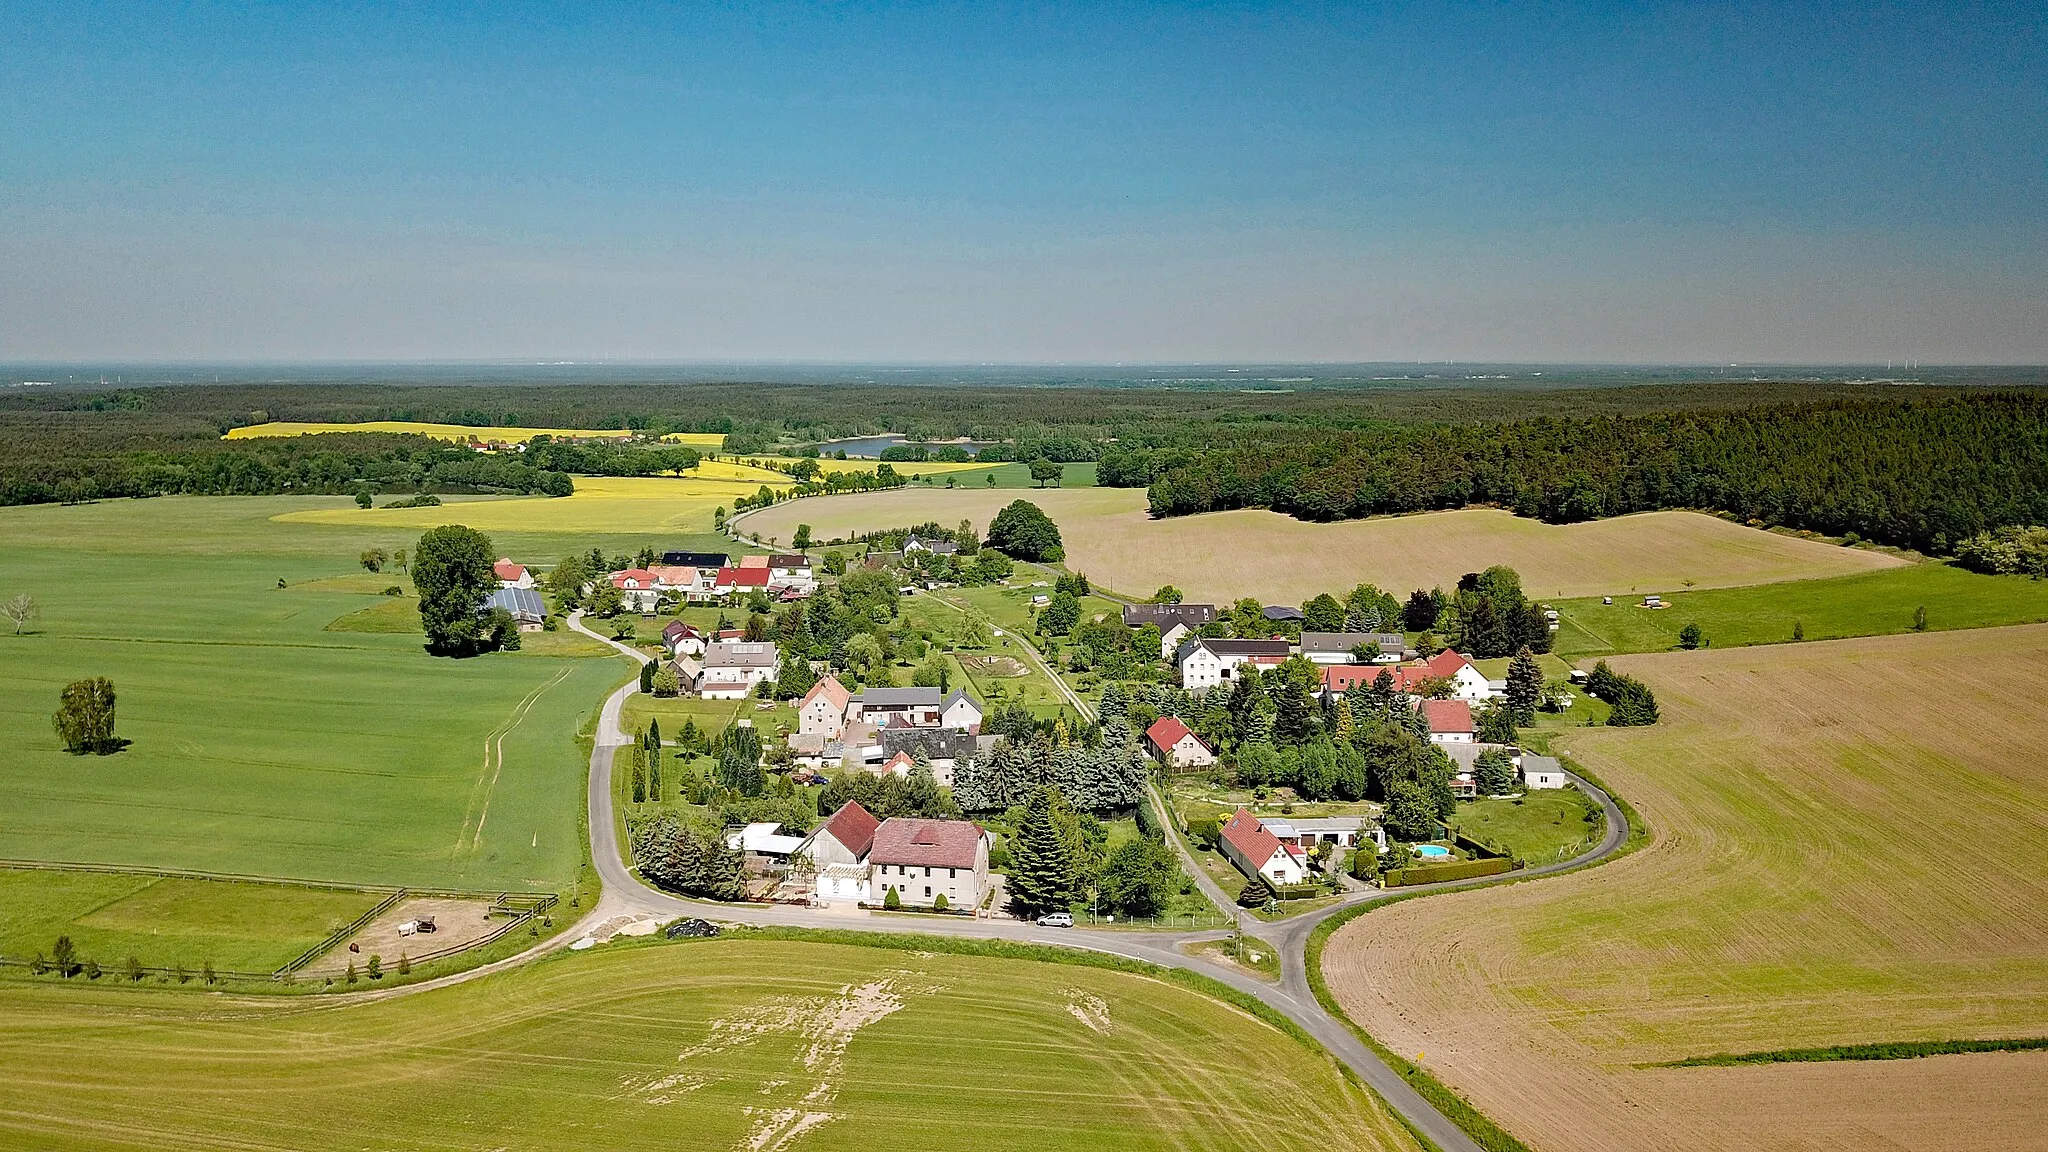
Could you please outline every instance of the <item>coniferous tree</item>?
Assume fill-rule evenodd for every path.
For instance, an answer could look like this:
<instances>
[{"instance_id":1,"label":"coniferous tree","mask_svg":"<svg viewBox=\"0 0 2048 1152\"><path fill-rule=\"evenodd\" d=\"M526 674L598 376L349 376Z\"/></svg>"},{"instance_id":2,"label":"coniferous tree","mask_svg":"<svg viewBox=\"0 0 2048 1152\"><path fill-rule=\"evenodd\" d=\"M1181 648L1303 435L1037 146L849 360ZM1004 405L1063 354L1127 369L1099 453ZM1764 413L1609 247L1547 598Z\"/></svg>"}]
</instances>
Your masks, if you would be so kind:
<instances>
[{"instance_id":1,"label":"coniferous tree","mask_svg":"<svg viewBox=\"0 0 2048 1152\"><path fill-rule=\"evenodd\" d=\"M1524 645L1511 660L1508 671L1505 697L1516 725L1534 724L1536 708L1542 693L1543 678L1540 666L1530 648Z\"/></svg>"},{"instance_id":2,"label":"coniferous tree","mask_svg":"<svg viewBox=\"0 0 2048 1152\"><path fill-rule=\"evenodd\" d=\"M1028 917L1066 908L1074 899L1073 880L1075 865L1071 849L1055 823L1055 809L1060 799L1054 788L1037 788L1027 806L1025 819L1012 849L1008 884L1012 906L1021 914Z\"/></svg>"}]
</instances>

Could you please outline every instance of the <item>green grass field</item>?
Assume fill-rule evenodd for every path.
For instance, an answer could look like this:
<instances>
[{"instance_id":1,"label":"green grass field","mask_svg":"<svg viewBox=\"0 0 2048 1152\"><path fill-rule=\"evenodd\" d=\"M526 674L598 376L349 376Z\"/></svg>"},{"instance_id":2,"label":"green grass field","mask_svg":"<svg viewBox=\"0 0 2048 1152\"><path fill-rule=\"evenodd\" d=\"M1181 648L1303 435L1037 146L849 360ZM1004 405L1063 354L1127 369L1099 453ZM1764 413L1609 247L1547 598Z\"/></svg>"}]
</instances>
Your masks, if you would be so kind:
<instances>
[{"instance_id":1,"label":"green grass field","mask_svg":"<svg viewBox=\"0 0 2048 1152\"><path fill-rule=\"evenodd\" d=\"M153 990L0 986L0 1079L9 1085L0 1114L0 1145L54 1150L143 1148L790 1149L1269 1149L1277 1132L1314 1146L1412 1150L1414 1140L1324 1055L1242 1011L1165 981L1092 967L827 944L732 939L683 945L613 946L418 995L345 1005L191 997Z\"/></svg>"},{"instance_id":2,"label":"green grass field","mask_svg":"<svg viewBox=\"0 0 2048 1152\"><path fill-rule=\"evenodd\" d=\"M1639 597L1616 596L1614 605L1602 605L1598 597L1554 601L1562 626L1554 641L1558 655L1573 659L1621 653L1676 649L1679 633L1688 623L1697 623L1713 647L1789 642L1796 622L1809 640L1903 633L1912 629L1916 607L1926 606L1929 631L1939 631L2048 621L2048 582L2016 576L1982 576L1943 563L1921 563L1857 575L1671 594L1664 598L1674 606L1657 611L1638 607Z\"/></svg>"},{"instance_id":3,"label":"green grass field","mask_svg":"<svg viewBox=\"0 0 2048 1152\"><path fill-rule=\"evenodd\" d=\"M185 965L195 972L208 959L221 971L267 973L288 962L385 899L382 893L126 874L0 868L0 954L14 959L50 953L58 935L70 935L81 958L91 957L111 971L131 956L148 966Z\"/></svg>"},{"instance_id":4,"label":"green grass field","mask_svg":"<svg viewBox=\"0 0 2048 1152\"><path fill-rule=\"evenodd\" d=\"M1530 792L1526 796L1490 798L1460 804L1450 823L1455 830L1475 840L1500 848L1532 865L1567 858L1599 838L1605 825L1597 805L1574 787Z\"/></svg>"},{"instance_id":5,"label":"green grass field","mask_svg":"<svg viewBox=\"0 0 2048 1152\"><path fill-rule=\"evenodd\" d=\"M365 573L354 562L361 548L409 546L413 533L349 531L274 523L278 512L345 504L340 499L185 498L0 509L0 593L29 592L44 616L30 634L0 636L0 858L84 861L329 880L457 887L567 890L581 861L578 815L585 758L573 735L609 685L625 675L623 661L509 653L458 662L428 657L411 633L328 631L330 622L366 610L397 612L377 591L405 577ZM107 675L119 691L118 730L133 746L114 756L71 756L62 750L49 721L65 681ZM502 541L513 554L557 554L583 542L527 538Z\"/></svg>"}]
</instances>

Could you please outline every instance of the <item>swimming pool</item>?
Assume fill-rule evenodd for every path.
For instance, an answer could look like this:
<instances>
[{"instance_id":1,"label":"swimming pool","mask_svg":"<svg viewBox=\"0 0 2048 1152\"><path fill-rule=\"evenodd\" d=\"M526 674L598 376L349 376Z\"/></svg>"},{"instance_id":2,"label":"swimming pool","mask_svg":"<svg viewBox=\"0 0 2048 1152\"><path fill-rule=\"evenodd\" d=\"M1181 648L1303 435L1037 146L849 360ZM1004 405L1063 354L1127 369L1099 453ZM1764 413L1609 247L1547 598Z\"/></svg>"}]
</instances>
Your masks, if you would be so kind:
<instances>
[{"instance_id":1,"label":"swimming pool","mask_svg":"<svg viewBox=\"0 0 2048 1152\"><path fill-rule=\"evenodd\" d=\"M1439 859L1448 857L1452 854L1449 849L1439 845L1429 844L1416 845L1416 850L1419 855L1428 859Z\"/></svg>"}]
</instances>

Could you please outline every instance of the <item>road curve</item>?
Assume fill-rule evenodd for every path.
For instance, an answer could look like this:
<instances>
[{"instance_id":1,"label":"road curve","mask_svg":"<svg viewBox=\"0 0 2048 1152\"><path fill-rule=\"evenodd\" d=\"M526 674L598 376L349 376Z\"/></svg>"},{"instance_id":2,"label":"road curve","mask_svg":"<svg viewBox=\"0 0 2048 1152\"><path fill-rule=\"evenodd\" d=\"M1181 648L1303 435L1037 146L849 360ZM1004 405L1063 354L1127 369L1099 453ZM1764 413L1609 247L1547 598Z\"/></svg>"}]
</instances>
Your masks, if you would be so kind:
<instances>
[{"instance_id":1,"label":"road curve","mask_svg":"<svg viewBox=\"0 0 2048 1152\"><path fill-rule=\"evenodd\" d=\"M1484 1152L1477 1143L1448 1119L1317 1002L1306 976L1305 945L1316 927L1339 912L1396 898L1502 882L1498 876L1361 894L1312 913L1271 923L1242 917L1244 931L1271 944L1282 959L1282 978L1275 986L1240 970L1205 961L1184 951L1186 945L1220 938L1220 932L1050 930L1015 920L926 917L921 915L829 911L788 906L728 904L687 899L652 889L624 862L611 775L616 749L633 742L620 723L624 701L638 689L637 677L609 694L600 712L592 746L587 796L592 861L604 885L601 900L582 920L552 941L480 969L393 992L411 992L508 968L625 919L694 915L726 923L899 932L1009 940L1086 949L1198 972L1259 999L1292 1020L1356 1073L1404 1119L1443 1152ZM1628 827L1619 807L1605 792L1573 774L1572 781L1601 804L1608 825L1600 844L1571 860L1524 870L1512 879L1528 879L1586 867L1614 853L1626 842ZM1155 788L1149 792L1176 851L1204 892L1228 912L1235 906L1193 860ZM586 628L576 612L568 620L570 627L644 663L646 655Z\"/></svg>"}]
</instances>

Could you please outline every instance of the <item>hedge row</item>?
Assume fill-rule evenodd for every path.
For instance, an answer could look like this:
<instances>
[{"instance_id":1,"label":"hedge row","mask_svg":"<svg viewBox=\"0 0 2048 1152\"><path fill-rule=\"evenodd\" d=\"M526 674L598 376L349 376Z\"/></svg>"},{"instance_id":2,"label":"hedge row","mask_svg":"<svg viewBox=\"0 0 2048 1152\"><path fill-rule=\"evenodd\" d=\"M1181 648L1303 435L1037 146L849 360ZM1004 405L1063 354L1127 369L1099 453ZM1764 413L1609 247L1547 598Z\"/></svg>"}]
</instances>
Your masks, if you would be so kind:
<instances>
[{"instance_id":1,"label":"hedge row","mask_svg":"<svg viewBox=\"0 0 2048 1152\"><path fill-rule=\"evenodd\" d=\"M1435 865L1424 865L1395 870L1384 875L1387 888L1465 879L1506 873L1514 868L1510 860L1494 858Z\"/></svg>"}]
</instances>

